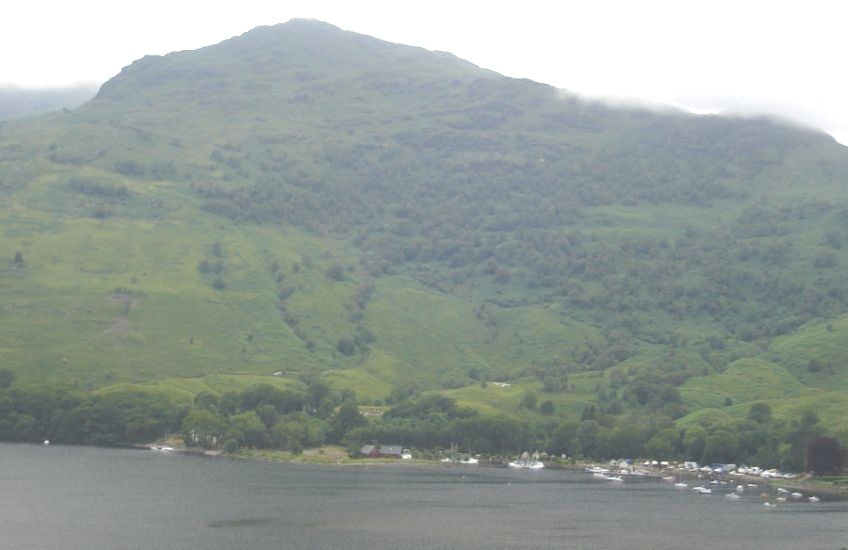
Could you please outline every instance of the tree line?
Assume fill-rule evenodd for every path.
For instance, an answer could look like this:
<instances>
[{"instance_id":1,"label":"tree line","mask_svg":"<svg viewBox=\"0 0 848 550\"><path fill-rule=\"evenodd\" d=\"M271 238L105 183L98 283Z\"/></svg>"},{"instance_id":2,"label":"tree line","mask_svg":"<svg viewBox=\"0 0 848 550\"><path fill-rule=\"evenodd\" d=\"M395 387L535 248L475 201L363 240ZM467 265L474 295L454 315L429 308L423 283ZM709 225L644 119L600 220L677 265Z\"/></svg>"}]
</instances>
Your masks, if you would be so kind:
<instances>
[{"instance_id":1,"label":"tree line","mask_svg":"<svg viewBox=\"0 0 848 550\"><path fill-rule=\"evenodd\" d=\"M191 404L176 404L163 394L133 390L94 394L63 386L16 388L10 383L0 391L0 440L37 442L47 439L59 443L104 445L145 444L178 433L187 445L233 452L241 448L271 448L295 452L329 443L345 445L352 454L364 443L396 444L421 450L447 449L455 446L465 452L506 456L532 449L583 460L647 457L669 460L747 464L798 472L808 468L840 472L846 455L811 410L792 420L773 418L771 408L763 401L752 404L745 419L714 420L683 429L661 412L643 410L613 417L594 405L586 406L579 421L548 418L535 422L519 420L504 414L485 414L458 405L454 399L434 394L403 395L380 415L368 418L361 413L354 391L334 391L324 380L313 379L284 390L261 382L238 392L198 393Z\"/></svg>"}]
</instances>

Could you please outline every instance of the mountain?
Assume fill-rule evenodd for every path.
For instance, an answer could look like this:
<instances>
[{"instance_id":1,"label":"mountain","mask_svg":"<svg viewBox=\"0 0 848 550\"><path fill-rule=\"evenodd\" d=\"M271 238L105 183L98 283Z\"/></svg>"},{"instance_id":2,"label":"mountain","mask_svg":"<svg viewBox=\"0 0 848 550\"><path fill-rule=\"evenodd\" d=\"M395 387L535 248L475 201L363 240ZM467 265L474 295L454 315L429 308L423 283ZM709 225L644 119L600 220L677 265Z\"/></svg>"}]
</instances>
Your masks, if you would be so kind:
<instances>
[{"instance_id":1,"label":"mountain","mask_svg":"<svg viewBox=\"0 0 848 550\"><path fill-rule=\"evenodd\" d=\"M0 131L0 258L0 364L15 371L21 384L64 383L101 391L136 383L184 400L205 388L219 393L276 373L319 372L338 389L355 389L362 402L382 402L393 392L438 391L476 409L541 419L523 400L531 391L550 401L558 418L578 418L590 405L613 416L648 410L693 423L707 409L743 418L752 402L765 401L787 418L810 406L844 432L848 373L843 363L848 307L844 273L848 260L848 151L824 133L765 118L733 118L610 106L540 83L501 76L445 53L392 44L315 21L296 20L252 31L210 47L138 59L101 87L95 98L75 110L4 123Z\"/></svg>"}]
</instances>

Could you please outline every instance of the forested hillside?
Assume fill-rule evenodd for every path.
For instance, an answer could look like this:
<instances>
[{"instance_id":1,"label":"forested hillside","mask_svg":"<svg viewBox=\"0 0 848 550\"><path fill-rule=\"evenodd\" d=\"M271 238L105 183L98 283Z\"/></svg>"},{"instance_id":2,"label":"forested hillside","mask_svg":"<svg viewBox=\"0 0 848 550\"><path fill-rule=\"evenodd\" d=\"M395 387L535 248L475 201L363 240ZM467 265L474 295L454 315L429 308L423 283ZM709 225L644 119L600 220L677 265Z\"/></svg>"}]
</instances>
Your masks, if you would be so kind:
<instances>
[{"instance_id":1,"label":"forested hillside","mask_svg":"<svg viewBox=\"0 0 848 550\"><path fill-rule=\"evenodd\" d=\"M797 431L801 419L821 432L848 438L845 359L848 328L848 150L820 132L769 119L699 116L677 111L615 108L541 83L503 77L452 56L345 32L325 23L298 20L252 31L208 48L138 59L102 87L93 100L72 110L0 126L0 363L22 388L54 383L105 394L139 388L189 404L199 392L243 391L261 376L273 381L315 377L378 408L437 393L466 409L537 426L536 441L552 441L559 425L563 452L581 427L588 454L618 453L622 444L590 448L588 431L611 434L627 425L643 428L632 455L663 430L673 453L684 454L723 428L748 421L751 404L767 404L772 435ZM382 429L418 415L401 408L388 415ZM767 446L777 462L779 435L745 453L751 457ZM210 375L234 375L226 388L206 388ZM685 441L686 428L704 431L704 440Z\"/></svg>"}]
</instances>

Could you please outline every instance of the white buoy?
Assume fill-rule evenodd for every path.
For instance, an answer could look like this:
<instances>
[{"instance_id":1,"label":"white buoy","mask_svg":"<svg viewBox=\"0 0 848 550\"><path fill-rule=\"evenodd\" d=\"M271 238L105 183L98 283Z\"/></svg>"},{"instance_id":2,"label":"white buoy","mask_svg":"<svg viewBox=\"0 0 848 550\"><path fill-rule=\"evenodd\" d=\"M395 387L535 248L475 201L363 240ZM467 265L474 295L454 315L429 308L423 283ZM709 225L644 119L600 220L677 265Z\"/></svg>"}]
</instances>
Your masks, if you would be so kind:
<instances>
[{"instance_id":1,"label":"white buoy","mask_svg":"<svg viewBox=\"0 0 848 550\"><path fill-rule=\"evenodd\" d=\"M50 443L50 441L46 439L43 442L44 445L49 445Z\"/></svg>"}]
</instances>

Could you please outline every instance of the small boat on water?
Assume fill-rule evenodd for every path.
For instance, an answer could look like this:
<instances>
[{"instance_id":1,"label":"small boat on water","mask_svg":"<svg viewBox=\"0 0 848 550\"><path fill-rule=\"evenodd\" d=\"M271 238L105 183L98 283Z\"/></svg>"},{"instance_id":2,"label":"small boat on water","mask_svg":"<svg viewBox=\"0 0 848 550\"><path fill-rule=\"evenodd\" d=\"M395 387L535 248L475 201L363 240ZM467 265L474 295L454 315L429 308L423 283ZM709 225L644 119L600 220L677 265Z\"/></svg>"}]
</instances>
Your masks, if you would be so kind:
<instances>
[{"instance_id":1,"label":"small boat on water","mask_svg":"<svg viewBox=\"0 0 848 550\"><path fill-rule=\"evenodd\" d=\"M688 488L688 484L687 484L683 482L678 482L674 484L674 487L679 488Z\"/></svg>"},{"instance_id":2,"label":"small boat on water","mask_svg":"<svg viewBox=\"0 0 848 550\"><path fill-rule=\"evenodd\" d=\"M480 459L476 458L472 456L468 456L463 458L458 459L446 457L441 460L442 464L458 464L464 466L476 466L480 464ZM409 457L412 458L412 456Z\"/></svg>"},{"instance_id":3,"label":"small boat on water","mask_svg":"<svg viewBox=\"0 0 848 550\"><path fill-rule=\"evenodd\" d=\"M693 491L697 492L699 494L712 494L712 489L710 488L705 487L701 486L693 487Z\"/></svg>"},{"instance_id":4,"label":"small boat on water","mask_svg":"<svg viewBox=\"0 0 848 550\"><path fill-rule=\"evenodd\" d=\"M544 469L544 464L539 459L539 453L534 453L532 457L528 452L523 452L519 459L509 462L508 467L516 469Z\"/></svg>"},{"instance_id":5,"label":"small boat on water","mask_svg":"<svg viewBox=\"0 0 848 550\"><path fill-rule=\"evenodd\" d=\"M542 462L533 460L529 461L517 460L508 463L508 467L516 469L543 469L544 465Z\"/></svg>"},{"instance_id":6,"label":"small boat on water","mask_svg":"<svg viewBox=\"0 0 848 550\"><path fill-rule=\"evenodd\" d=\"M816 496L810 496L808 499L809 502L814 503L820 502L820 498Z\"/></svg>"},{"instance_id":7,"label":"small boat on water","mask_svg":"<svg viewBox=\"0 0 848 550\"><path fill-rule=\"evenodd\" d=\"M152 445L149 449L155 451L160 452L171 452L175 450L173 447L168 446Z\"/></svg>"}]
</instances>

